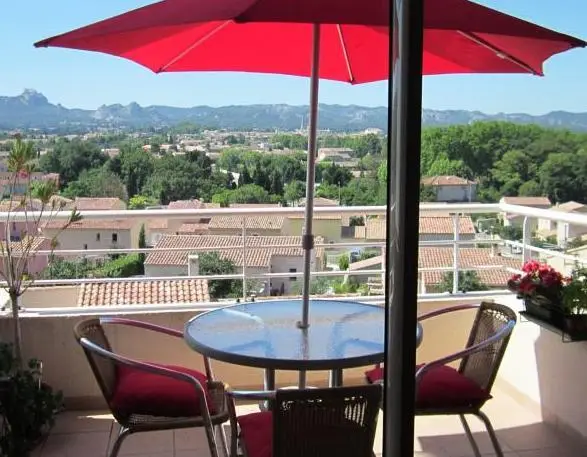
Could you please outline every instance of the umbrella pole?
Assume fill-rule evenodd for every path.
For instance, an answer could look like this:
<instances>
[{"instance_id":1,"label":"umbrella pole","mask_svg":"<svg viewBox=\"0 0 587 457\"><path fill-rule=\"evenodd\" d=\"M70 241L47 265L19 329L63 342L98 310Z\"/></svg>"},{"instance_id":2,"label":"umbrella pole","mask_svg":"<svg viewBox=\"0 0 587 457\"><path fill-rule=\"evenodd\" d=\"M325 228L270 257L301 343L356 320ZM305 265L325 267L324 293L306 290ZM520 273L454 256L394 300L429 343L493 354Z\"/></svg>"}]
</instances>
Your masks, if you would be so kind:
<instances>
[{"instance_id":1,"label":"umbrella pole","mask_svg":"<svg viewBox=\"0 0 587 457\"><path fill-rule=\"evenodd\" d=\"M302 299L302 320L298 323L298 327L306 330L309 326L309 307L312 252L314 247L313 224L314 193L315 181L315 167L317 148L317 132L319 77L320 41L320 24L313 24L312 58L311 77L310 106L310 112L308 136L307 172L306 189L305 212L305 224L302 239L304 253Z\"/></svg>"}]
</instances>

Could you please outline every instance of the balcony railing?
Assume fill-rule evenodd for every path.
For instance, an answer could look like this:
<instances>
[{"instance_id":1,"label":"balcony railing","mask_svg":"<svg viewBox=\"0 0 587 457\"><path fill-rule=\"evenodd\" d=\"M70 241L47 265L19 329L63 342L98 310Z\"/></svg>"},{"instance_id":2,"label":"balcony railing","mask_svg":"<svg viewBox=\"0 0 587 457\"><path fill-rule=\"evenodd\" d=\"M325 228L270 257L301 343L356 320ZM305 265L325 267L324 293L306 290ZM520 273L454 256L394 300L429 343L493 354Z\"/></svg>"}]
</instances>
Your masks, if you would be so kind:
<instances>
[{"instance_id":1,"label":"balcony railing","mask_svg":"<svg viewBox=\"0 0 587 457\"><path fill-rule=\"evenodd\" d=\"M532 246L531 219L543 219L587 227L587 215L568 213L504 204L421 204L420 215L433 217L440 212L452 216L452 236L442 240L421 240L420 247L452 247L452 265L419 269L420 273L436 271L453 273L452 291L448 293L421 293L420 300L441 298L460 295L459 273L464 271L501 270L513 272L518 269L498 262L490 265L464 266L460 264L459 251L463 245L482 245L496 248L507 247L518 251L519 269L523 262L534 256L553 258L575 263L587 263L586 259L556 251ZM228 247L172 248L161 249L156 247L141 249L127 248L56 250L54 254L61 257L100 256L111 254L122 254L164 252L188 252L192 254L199 252L241 249L246 259L252 229L247 229L247 218L263 216L303 217L304 207L260 208L178 209L92 211L81 212L85 220L104 219L135 219L150 221L157 219L180 220L184 221L206 219L216 216L242 217L242 244ZM473 239L462 239L459 227L461 217L480 213L484 214L515 215L523 217L522 228L523 236L521 241L505 240L499 238L483 236ZM245 265L239 273L216 275L190 275L189 279L236 279L242 281L244 298L246 298L247 281L254 280L269 281L273 278L302 278L303 271L266 273L250 272ZM89 278L37 280L35 284L39 286L78 285L88 283L166 280L186 279L186 275L171 276L117 278ZM385 215L385 206L365 206L361 207L315 207L315 218L329 215L362 216L366 222L367 217ZM127 305L118 307L109 306L104 309L96 307L87 310L69 307L57 308L28 308L22 314L32 316L64 314L134 312ZM324 250L326 254L338 253L351 249L375 248L384 254L385 241L343 240L316 244L316 248ZM323 277L338 278L351 276L383 279L385 271L382 267L363 270L325 271L313 271L312 278ZM218 302L192 304L161 304L141 306L141 311L177 311L191 309L206 309L218 306ZM506 294L505 283L503 290L468 292L467 296ZM383 297L379 294L363 297L352 296L351 299L382 303ZM280 245L255 246L266 249L278 247L301 248L301 245ZM17 222L25 219L24 213L11 213L11 220ZM65 219L69 217L69 212L55 214L52 219ZM7 218L7 213L0 213L0 221ZM51 251L39 251L38 255L48 255ZM34 213L29 213L28 218L39 216Z\"/></svg>"}]
</instances>

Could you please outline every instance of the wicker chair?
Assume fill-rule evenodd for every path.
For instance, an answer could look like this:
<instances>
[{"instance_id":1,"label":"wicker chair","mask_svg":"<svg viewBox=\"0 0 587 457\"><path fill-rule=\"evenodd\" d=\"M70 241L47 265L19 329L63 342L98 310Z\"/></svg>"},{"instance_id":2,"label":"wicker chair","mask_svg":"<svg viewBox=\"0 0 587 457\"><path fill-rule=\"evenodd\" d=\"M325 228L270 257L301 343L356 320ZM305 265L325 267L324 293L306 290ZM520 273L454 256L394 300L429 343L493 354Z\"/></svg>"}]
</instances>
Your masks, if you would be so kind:
<instances>
[{"instance_id":1,"label":"wicker chair","mask_svg":"<svg viewBox=\"0 0 587 457\"><path fill-rule=\"evenodd\" d=\"M456 353L416 367L416 415L458 415L461 421L476 457L482 456L474 439L465 416L474 414L484 423L497 456L502 457L503 453L495 432L488 417L479 409L491 398L491 390L517 318L516 313L506 306L494 303L485 302L480 305L461 305L438 310L418 317L421 321L449 313L467 310L478 309L465 349ZM382 375L378 381L376 370L370 370L367 377L370 382L382 381ZM461 360L458 369L450 368L448 364Z\"/></svg>"},{"instance_id":2,"label":"wicker chair","mask_svg":"<svg viewBox=\"0 0 587 457\"><path fill-rule=\"evenodd\" d=\"M82 347L102 393L115 419L120 425L119 433L110 453L110 457L116 457L123 441L127 436L134 433L195 427L204 427L212 457L218 457L215 429L219 432L224 455L228 455L226 439L221 425L229 419L224 384L214 380L208 358L204 358L206 374L180 367L150 363L130 359L114 353L105 334L103 325L109 324L135 327L183 339L182 332L144 322L119 318L102 318L82 321L76 325L74 331L76 339Z\"/></svg>"},{"instance_id":3,"label":"wicker chair","mask_svg":"<svg viewBox=\"0 0 587 457\"><path fill-rule=\"evenodd\" d=\"M230 457L242 455L246 457L321 457L330 455L340 457L372 457L376 425L382 396L382 388L376 385L359 386L319 389L286 389L274 391L244 392L228 391L228 395L233 401L229 401L231 429L231 440ZM274 410L244 415L237 417L234 404L234 399L261 400L271 400Z\"/></svg>"}]
</instances>

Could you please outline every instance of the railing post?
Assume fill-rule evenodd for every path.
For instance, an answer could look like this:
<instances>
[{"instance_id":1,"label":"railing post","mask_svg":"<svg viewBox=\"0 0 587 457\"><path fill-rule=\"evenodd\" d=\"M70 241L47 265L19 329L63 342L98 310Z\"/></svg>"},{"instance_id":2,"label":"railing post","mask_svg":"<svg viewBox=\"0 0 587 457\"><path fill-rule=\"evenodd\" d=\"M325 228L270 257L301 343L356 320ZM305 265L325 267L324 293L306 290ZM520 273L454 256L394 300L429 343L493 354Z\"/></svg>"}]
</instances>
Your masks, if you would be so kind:
<instances>
[{"instance_id":1,"label":"railing post","mask_svg":"<svg viewBox=\"0 0 587 457\"><path fill-rule=\"evenodd\" d=\"M242 238L243 246L242 250L243 254L242 280L243 301L245 301L247 297L247 291L246 270L247 260L246 253L247 255L246 244L246 216L243 216L242 221Z\"/></svg>"},{"instance_id":2,"label":"railing post","mask_svg":"<svg viewBox=\"0 0 587 457\"><path fill-rule=\"evenodd\" d=\"M453 278L452 293L457 294L459 290L459 249L460 231L459 214L454 212L453 217Z\"/></svg>"},{"instance_id":3,"label":"railing post","mask_svg":"<svg viewBox=\"0 0 587 457\"><path fill-rule=\"evenodd\" d=\"M525 216L523 222L522 231L523 229L522 240L523 247L522 249L523 263L526 263L528 261L531 254L531 251L526 248L526 246L531 245L531 239L532 235L530 229L530 220L528 216Z\"/></svg>"}]
</instances>

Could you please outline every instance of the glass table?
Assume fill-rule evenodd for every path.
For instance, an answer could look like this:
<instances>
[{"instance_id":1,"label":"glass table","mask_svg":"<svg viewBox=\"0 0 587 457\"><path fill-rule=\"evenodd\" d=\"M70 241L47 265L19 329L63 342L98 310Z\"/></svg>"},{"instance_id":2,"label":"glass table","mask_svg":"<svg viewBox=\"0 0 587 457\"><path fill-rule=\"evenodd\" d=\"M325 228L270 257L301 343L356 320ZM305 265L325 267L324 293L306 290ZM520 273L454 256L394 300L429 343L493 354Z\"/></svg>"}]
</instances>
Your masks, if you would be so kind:
<instances>
[{"instance_id":1,"label":"glass table","mask_svg":"<svg viewBox=\"0 0 587 457\"><path fill-rule=\"evenodd\" d=\"M302 300L275 300L240 303L203 313L193 318L186 324L184 332L185 341L194 350L212 359L239 365L265 369L265 390L275 390L275 370L293 370L302 373L314 370L330 371L329 386L334 387L343 385L343 370L382 362L384 358L384 334L385 310L382 306L349 301L323 300L310 300L309 329L300 329L297 324L301 316ZM422 336L422 330L419 325L415 336L420 340ZM300 376L300 387L305 387L305 376Z\"/></svg>"}]
</instances>

